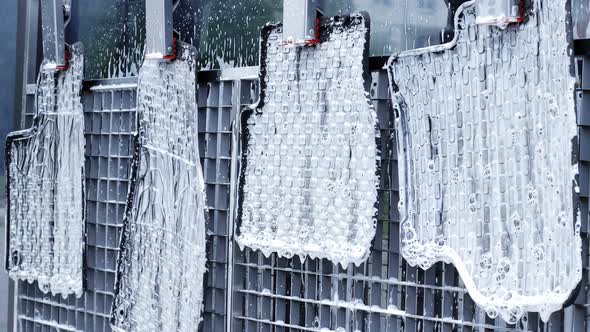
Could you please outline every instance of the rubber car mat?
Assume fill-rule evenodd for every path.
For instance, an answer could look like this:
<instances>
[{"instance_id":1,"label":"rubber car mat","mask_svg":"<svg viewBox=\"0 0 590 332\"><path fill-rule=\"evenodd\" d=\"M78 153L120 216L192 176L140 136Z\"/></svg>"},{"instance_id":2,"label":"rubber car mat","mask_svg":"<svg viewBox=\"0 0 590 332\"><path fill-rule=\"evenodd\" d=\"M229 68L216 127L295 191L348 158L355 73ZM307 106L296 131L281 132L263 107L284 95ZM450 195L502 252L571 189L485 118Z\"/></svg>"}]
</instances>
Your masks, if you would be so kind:
<instances>
[{"instance_id":1,"label":"rubber car mat","mask_svg":"<svg viewBox=\"0 0 590 332\"><path fill-rule=\"evenodd\" d=\"M411 264L427 269L440 260L455 265L472 299L486 310L490 317L500 316L509 323L516 323L526 311L538 312L545 321L564 304L581 279L582 267L579 211L575 193L575 178L578 172L575 150L577 132L574 93L575 82L570 47L571 41L569 3L563 0L534 0L526 8L524 23L502 28L476 25L476 8L474 0L463 4L456 17L456 36L451 43L401 53L390 58L389 70L396 120L400 183L401 244L403 257Z\"/></svg>"},{"instance_id":2,"label":"rubber car mat","mask_svg":"<svg viewBox=\"0 0 590 332\"><path fill-rule=\"evenodd\" d=\"M138 133L120 252L118 263L115 297L112 309L111 324L114 331L188 331L196 329L201 319L203 292L203 281L206 261L205 246L206 232L204 183L197 144L197 120L195 52L191 46L179 42L178 57L173 61L146 59L139 72L138 93Z\"/></svg>"},{"instance_id":3,"label":"rubber car mat","mask_svg":"<svg viewBox=\"0 0 590 332\"><path fill-rule=\"evenodd\" d=\"M75 44L69 50L69 69L61 70L47 62L42 63L37 84L35 98L36 113L32 128L11 133L7 136L6 147L7 191L8 202L7 213L6 268L10 277L16 280L37 281L39 287L43 293L61 294L65 297L73 293L80 297L83 291L84 244L85 240L84 162L85 149L83 113L80 94L83 76L83 52L81 44Z\"/></svg>"},{"instance_id":4,"label":"rubber car mat","mask_svg":"<svg viewBox=\"0 0 590 332\"><path fill-rule=\"evenodd\" d=\"M321 19L319 43L315 45L295 46L283 43L281 24L269 25L262 29L261 42L260 94L258 103L241 111L238 131L241 155L237 211L236 217L239 228L237 242L241 248L245 246L261 251L267 256L274 252L283 257L326 258L345 267L351 263L360 264L368 258L375 231L378 176L377 117L367 92L370 79L368 68L369 17L365 13Z\"/></svg>"}]
</instances>

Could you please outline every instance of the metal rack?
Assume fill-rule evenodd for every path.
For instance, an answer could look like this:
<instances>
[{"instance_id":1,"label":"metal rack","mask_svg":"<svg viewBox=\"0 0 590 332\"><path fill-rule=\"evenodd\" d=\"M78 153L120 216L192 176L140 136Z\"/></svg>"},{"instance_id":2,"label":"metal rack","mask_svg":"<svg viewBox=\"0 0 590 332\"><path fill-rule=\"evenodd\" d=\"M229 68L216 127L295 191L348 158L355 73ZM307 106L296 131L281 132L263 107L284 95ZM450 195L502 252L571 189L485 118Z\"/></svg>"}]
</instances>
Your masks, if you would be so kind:
<instances>
[{"instance_id":1,"label":"metal rack","mask_svg":"<svg viewBox=\"0 0 590 332\"><path fill-rule=\"evenodd\" d=\"M318 331L323 328L340 331L585 331L589 323L587 306L588 250L588 199L590 195L590 118L587 113L590 102L590 61L589 40L577 44L580 79L578 118L580 129L580 188L585 266L583 284L574 304L555 314L547 324L542 323L537 314L530 314L518 326L508 326L500 320L492 320L476 307L463 287L454 267L440 263L426 271L407 265L399 253L399 217L396 209L398 197L397 165L388 78L378 58L372 67L371 97L378 113L382 142L382 166L377 233L369 260L359 267L343 269L326 260L289 260L272 256L268 258L257 252L239 250L233 240L233 226L229 219L231 159L231 124L241 108L254 102L257 97L257 67L199 72L197 85L200 153L205 178L209 218L207 245L208 270L205 280L205 312L200 331ZM86 81L83 98L85 116L87 212L87 290L80 300L70 295L66 300L41 294L36 285L20 282L16 288L14 322L15 331L111 331L108 321L113 294L115 268L128 184L128 175L133 147L132 133L136 128L135 97L135 78ZM35 76L38 66L37 56L39 0L28 0L20 3L19 33L23 38L19 41L20 77L17 107L23 110L21 126L27 128L32 118Z\"/></svg>"}]
</instances>

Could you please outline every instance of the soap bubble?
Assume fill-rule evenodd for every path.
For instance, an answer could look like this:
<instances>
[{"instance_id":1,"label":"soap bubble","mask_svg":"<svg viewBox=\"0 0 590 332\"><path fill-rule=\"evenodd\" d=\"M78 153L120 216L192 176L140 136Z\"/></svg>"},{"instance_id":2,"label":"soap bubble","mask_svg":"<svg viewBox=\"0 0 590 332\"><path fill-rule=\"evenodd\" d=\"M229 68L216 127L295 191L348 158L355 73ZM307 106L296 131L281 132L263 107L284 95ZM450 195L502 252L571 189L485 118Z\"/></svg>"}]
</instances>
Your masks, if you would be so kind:
<instances>
[{"instance_id":1,"label":"soap bubble","mask_svg":"<svg viewBox=\"0 0 590 332\"><path fill-rule=\"evenodd\" d=\"M492 253L486 253L481 256L480 262L480 266L482 269L483 270L489 270L492 268L493 262L493 258L491 254Z\"/></svg>"},{"instance_id":2,"label":"soap bubble","mask_svg":"<svg viewBox=\"0 0 590 332\"><path fill-rule=\"evenodd\" d=\"M543 244L539 244L535 246L533 250L533 254L535 258L537 261L541 261L543 260L545 256L545 252Z\"/></svg>"},{"instance_id":3,"label":"soap bubble","mask_svg":"<svg viewBox=\"0 0 590 332\"><path fill-rule=\"evenodd\" d=\"M486 307L486 312L489 317L493 319L497 317L498 315L498 313L495 307L488 307L487 309Z\"/></svg>"}]
</instances>

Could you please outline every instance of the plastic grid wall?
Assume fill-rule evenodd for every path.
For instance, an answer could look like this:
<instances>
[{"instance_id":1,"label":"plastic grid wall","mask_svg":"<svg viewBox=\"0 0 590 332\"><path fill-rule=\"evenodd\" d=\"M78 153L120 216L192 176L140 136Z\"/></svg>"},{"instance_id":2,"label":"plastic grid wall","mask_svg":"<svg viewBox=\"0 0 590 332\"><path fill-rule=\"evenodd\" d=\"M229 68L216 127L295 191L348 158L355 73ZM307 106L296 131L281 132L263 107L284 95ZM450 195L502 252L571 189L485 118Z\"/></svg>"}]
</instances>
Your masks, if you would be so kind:
<instances>
[{"instance_id":1,"label":"plastic grid wall","mask_svg":"<svg viewBox=\"0 0 590 332\"><path fill-rule=\"evenodd\" d=\"M225 82L212 81L198 83L198 126L201 163L203 170L208 210L207 241L207 271L205 275L204 309L202 331L221 332L226 331L226 311L228 258L228 230L231 154L230 149L232 132L231 123L235 119L233 82L229 81Z\"/></svg>"},{"instance_id":2,"label":"plastic grid wall","mask_svg":"<svg viewBox=\"0 0 590 332\"><path fill-rule=\"evenodd\" d=\"M109 319L114 287L116 263L124 210L126 205L131 159L134 148L132 132L136 131L135 90L117 91L85 92L83 98L86 146L86 162L87 238L86 249L85 292L81 298L44 295L38 289L37 285L20 282L18 288L18 310L17 317L19 331L70 331L69 327L85 331L110 331Z\"/></svg>"},{"instance_id":3,"label":"plastic grid wall","mask_svg":"<svg viewBox=\"0 0 590 332\"><path fill-rule=\"evenodd\" d=\"M399 255L397 201L397 166L390 99L386 71L373 72L371 95L378 113L382 140L382 170L380 196L379 223L371 257L361 267L345 270L327 261L311 260L302 263L297 259L264 258L261 254L247 250L243 253L233 245L233 314L230 320L234 331L316 331L322 328L367 331L489 331L493 330L584 331L586 324L586 286L582 287L575 305L553 315L549 324L543 324L536 314L528 315L525 325L508 326L499 320L491 320L471 301L452 266L439 263L428 271L408 266ZM88 203L87 290L81 299L54 297L42 294L36 285L20 282L18 292L18 331L110 331L108 320L113 293L115 261L127 191L129 164L133 149L132 132L135 128L135 90L85 91L83 100L85 113L87 148L87 197ZM229 212L231 124L240 108L255 101L257 97L256 79L228 80L206 79L198 84L199 139L206 186L209 218L207 245L208 269L205 280L205 311L201 331L226 331L227 272L228 266ZM580 178L585 254L587 247L590 153L580 153L582 169ZM584 95L590 97L590 66L585 66L582 76L587 78L580 93L581 151L590 151L590 118L584 112ZM386 313L394 306L405 312L403 316ZM26 112L26 122L30 123L32 113ZM588 268L584 269L584 283L588 277ZM338 302L334 296L335 290L338 294ZM583 263L588 266L588 256ZM361 302L367 306L359 308Z\"/></svg>"},{"instance_id":4,"label":"plastic grid wall","mask_svg":"<svg viewBox=\"0 0 590 332\"><path fill-rule=\"evenodd\" d=\"M66 299L42 294L34 283L19 282L17 318L19 331L111 331L109 320L114 293L115 271L124 212L127 200L130 168L135 147L133 134L136 130L136 89L130 88L125 90L98 89L94 91L85 90L83 98L85 119L87 196L86 290L80 299L71 296ZM203 318L204 322L199 326L202 331L225 331L226 311L227 259L228 235L229 181L231 126L235 112L231 110L232 82L210 82L199 85L199 145L202 165L204 170L209 218L207 242L207 272L205 276L205 304ZM26 112L26 123L31 123L33 114Z\"/></svg>"},{"instance_id":5,"label":"plastic grid wall","mask_svg":"<svg viewBox=\"0 0 590 332\"><path fill-rule=\"evenodd\" d=\"M554 314L548 323L543 323L537 314L528 314L516 325L508 325L501 319L490 319L469 297L452 265L439 263L426 271L410 266L401 258L399 248L399 216L397 210L397 203L399 199L393 117L388 89L386 71L372 72L372 84L371 95L378 114L382 143L381 159L382 163L379 197L379 218L371 255L367 262L358 267L344 269L326 260L306 260L277 258L274 254L266 259L261 253L246 249L243 253L234 245L233 288L233 331L317 331L321 330L378 332L399 331L584 331L586 324L586 284L588 269L584 269L584 283L574 305ZM586 199L583 236L587 254L587 203ZM583 185L587 191L589 184L587 180ZM590 137L584 141L590 142Z\"/></svg>"}]
</instances>

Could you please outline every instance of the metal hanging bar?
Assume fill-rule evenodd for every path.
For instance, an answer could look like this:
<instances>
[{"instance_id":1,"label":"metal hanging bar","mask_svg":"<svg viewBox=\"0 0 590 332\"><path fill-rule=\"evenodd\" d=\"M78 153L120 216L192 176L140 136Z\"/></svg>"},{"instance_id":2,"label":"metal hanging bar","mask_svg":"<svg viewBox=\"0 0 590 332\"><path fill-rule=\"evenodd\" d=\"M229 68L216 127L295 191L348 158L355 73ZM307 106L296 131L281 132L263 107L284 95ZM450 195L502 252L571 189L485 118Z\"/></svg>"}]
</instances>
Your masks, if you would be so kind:
<instances>
[{"instance_id":1,"label":"metal hanging bar","mask_svg":"<svg viewBox=\"0 0 590 332\"><path fill-rule=\"evenodd\" d=\"M43 54L47 66L58 68L65 68L67 59L66 60L65 47L65 15L64 11L65 9L63 0L45 0L41 2L41 17L42 31Z\"/></svg>"},{"instance_id":2,"label":"metal hanging bar","mask_svg":"<svg viewBox=\"0 0 590 332\"><path fill-rule=\"evenodd\" d=\"M173 4L173 0L146 0L146 58L157 59L169 59L174 57L173 16L173 11L177 4Z\"/></svg>"},{"instance_id":3,"label":"metal hanging bar","mask_svg":"<svg viewBox=\"0 0 590 332\"><path fill-rule=\"evenodd\" d=\"M299 45L314 44L318 43L319 36L318 25L318 19L321 14L318 0L284 0L283 11L283 38L285 43Z\"/></svg>"},{"instance_id":4,"label":"metal hanging bar","mask_svg":"<svg viewBox=\"0 0 590 332\"><path fill-rule=\"evenodd\" d=\"M478 1L476 5L477 7L477 13L476 24L485 25L495 25L504 28L509 24L518 23L522 23L524 18L524 0L488 0L484 1Z\"/></svg>"}]
</instances>

